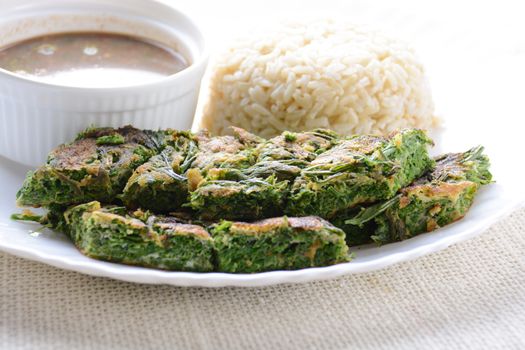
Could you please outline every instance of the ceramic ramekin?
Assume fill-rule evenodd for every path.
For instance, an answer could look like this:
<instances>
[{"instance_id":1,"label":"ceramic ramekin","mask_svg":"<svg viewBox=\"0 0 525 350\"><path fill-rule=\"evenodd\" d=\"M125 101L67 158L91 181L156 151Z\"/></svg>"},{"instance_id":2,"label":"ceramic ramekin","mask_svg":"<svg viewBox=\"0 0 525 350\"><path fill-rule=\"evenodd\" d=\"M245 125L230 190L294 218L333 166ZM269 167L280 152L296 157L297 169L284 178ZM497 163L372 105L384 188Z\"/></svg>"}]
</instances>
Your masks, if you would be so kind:
<instances>
[{"instance_id":1,"label":"ceramic ramekin","mask_svg":"<svg viewBox=\"0 0 525 350\"><path fill-rule=\"evenodd\" d=\"M80 31L103 31L145 37L175 48L190 60L191 65L182 71L153 83L119 88L82 88L61 86L30 80L0 68L0 155L34 167L44 162L48 152L59 144L69 141L80 131L90 126L121 126L129 124L139 128L155 129L162 128L189 129L193 121L201 80L205 70L208 57L202 33L191 19L174 8L152 0L122 0L116 1L95 0L3 0L0 21L0 47L22 40L46 34Z\"/></svg>"}]
</instances>

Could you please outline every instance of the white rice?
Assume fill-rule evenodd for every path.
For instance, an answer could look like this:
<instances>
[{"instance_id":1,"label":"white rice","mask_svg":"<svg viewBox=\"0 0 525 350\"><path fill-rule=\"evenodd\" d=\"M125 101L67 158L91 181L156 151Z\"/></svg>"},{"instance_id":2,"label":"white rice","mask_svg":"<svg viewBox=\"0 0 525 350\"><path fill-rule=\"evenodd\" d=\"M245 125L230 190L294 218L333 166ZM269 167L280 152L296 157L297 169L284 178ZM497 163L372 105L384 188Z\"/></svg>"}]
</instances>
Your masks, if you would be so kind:
<instances>
[{"instance_id":1,"label":"white rice","mask_svg":"<svg viewBox=\"0 0 525 350\"><path fill-rule=\"evenodd\" d=\"M385 134L395 129L404 127L431 128L436 122L431 94L422 66L411 49L404 43L348 24L331 20L318 20L313 22L288 24L259 36L240 41L218 56L211 71L209 99L205 104L201 125L216 134L224 134L228 126L233 125L241 127L265 137L273 136L285 130L300 131L319 127L332 129L342 134L375 133Z\"/></svg>"}]
</instances>

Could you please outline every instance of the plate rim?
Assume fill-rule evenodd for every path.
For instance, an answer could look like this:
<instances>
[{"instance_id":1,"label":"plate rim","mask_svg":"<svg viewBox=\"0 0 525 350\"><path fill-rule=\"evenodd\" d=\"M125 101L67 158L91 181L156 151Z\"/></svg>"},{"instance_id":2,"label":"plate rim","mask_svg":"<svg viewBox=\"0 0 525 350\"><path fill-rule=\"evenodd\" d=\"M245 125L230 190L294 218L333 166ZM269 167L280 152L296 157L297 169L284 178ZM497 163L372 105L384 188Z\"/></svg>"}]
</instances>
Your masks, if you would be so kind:
<instances>
[{"instance_id":1,"label":"plate rim","mask_svg":"<svg viewBox=\"0 0 525 350\"><path fill-rule=\"evenodd\" d=\"M122 269L130 266L88 258L90 261L81 261L74 258L59 256L41 251L31 247L22 247L18 244L13 244L6 241L0 241L0 250L19 257L47 264L64 270L73 271L93 276L109 278L129 282L145 284L158 284L189 287L256 287L283 284L293 284L331 279L350 274L357 274L375 271L406 261L410 261L422 256L445 249L451 245L464 241L480 234L487 230L495 223L525 205L525 199L517 197L482 220L477 220L475 224L456 234L413 247L408 251L391 253L366 262L352 262L338 264L325 267L315 267L296 270L284 270L272 271L250 274L236 274L217 272L200 273L196 272L168 271L133 266L133 269ZM19 231L11 228L3 228L8 230ZM449 226L439 229L447 230ZM391 243L398 244L403 242Z\"/></svg>"}]
</instances>

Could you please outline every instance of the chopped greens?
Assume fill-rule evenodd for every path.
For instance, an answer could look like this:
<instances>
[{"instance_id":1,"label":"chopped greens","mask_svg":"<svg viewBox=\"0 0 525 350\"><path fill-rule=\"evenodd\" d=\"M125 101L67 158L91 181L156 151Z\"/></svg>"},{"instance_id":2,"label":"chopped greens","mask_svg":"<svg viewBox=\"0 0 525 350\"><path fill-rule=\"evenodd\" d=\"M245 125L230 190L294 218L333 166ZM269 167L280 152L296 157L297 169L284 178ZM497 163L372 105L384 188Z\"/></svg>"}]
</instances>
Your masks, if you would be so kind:
<instances>
[{"instance_id":1,"label":"chopped greens","mask_svg":"<svg viewBox=\"0 0 525 350\"><path fill-rule=\"evenodd\" d=\"M282 269L286 270L329 265L350 261L348 247L373 242L381 244L402 240L439 228L463 217L469 209L480 186L490 183L489 161L480 145L462 153L445 154L432 160L426 149L432 142L423 131L416 129L401 130L386 137L370 135L342 137L330 130L320 129L303 132L284 132L268 141L239 128L232 128L232 135L212 137L205 130L197 133L172 130L148 131L127 126L122 128L90 128L79 134L75 141L58 147L50 153L46 164L28 174L22 187L17 194L17 205L29 207L43 207L49 211L44 216L27 211L11 216L15 220L32 221L66 233L83 254L97 259L168 270L208 272L250 273Z\"/></svg>"},{"instance_id":2,"label":"chopped greens","mask_svg":"<svg viewBox=\"0 0 525 350\"><path fill-rule=\"evenodd\" d=\"M463 217L471 205L475 195L481 185L490 183L492 177L489 171L489 161L487 156L483 154L483 148L478 146L464 153L446 154L436 158L436 166L434 170L423 176L407 187L402 189L399 194L389 200L364 208L356 215L345 221L345 225L339 226L346 230L356 230L356 226L362 228L367 224L369 236L373 241L382 244L406 239L421 233L431 231L455 221ZM370 224L373 228L370 232Z\"/></svg>"}]
</instances>

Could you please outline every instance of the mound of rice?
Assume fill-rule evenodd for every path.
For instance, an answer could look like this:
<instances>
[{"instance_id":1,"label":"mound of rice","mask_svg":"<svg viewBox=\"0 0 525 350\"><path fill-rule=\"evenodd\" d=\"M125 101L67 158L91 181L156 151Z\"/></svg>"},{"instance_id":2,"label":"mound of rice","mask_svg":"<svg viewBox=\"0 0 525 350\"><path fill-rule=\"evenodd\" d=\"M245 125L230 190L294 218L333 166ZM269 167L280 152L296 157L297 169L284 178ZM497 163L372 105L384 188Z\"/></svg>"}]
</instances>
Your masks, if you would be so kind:
<instances>
[{"instance_id":1,"label":"mound of rice","mask_svg":"<svg viewBox=\"0 0 525 350\"><path fill-rule=\"evenodd\" d=\"M229 125L239 126L265 137L273 136L284 130L299 131L319 127L333 129L342 134L371 133L383 134L402 127L431 128L436 122L430 90L422 66L411 49L403 43L355 26L331 20L319 20L314 22L288 24L268 32L261 36L240 41L218 56L212 69L209 83L210 93L204 107L201 125L216 134L224 134Z\"/></svg>"}]
</instances>

